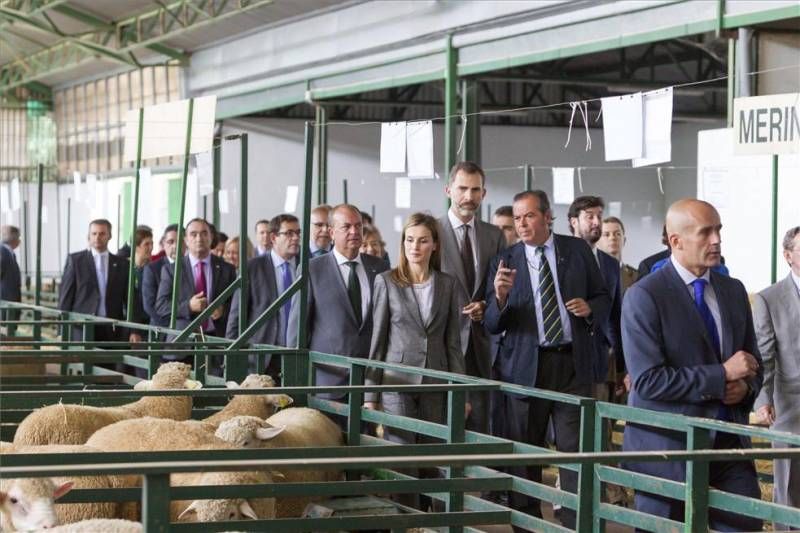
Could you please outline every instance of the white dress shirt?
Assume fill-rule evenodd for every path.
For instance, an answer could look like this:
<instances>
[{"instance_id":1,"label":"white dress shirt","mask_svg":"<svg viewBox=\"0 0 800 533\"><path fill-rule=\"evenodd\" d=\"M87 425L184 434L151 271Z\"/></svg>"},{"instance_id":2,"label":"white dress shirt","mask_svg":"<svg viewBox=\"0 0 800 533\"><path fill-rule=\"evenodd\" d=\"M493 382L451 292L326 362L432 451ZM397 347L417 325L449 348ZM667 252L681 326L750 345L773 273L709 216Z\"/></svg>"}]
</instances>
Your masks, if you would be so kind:
<instances>
[{"instance_id":1,"label":"white dress shirt","mask_svg":"<svg viewBox=\"0 0 800 533\"><path fill-rule=\"evenodd\" d=\"M542 311L541 295L539 289L539 274L541 269L540 258L537 247L525 244L525 252L534 300L536 316L539 344L543 346L549 345L545 340L545 335ZM561 295L556 264L557 264L555 251L553 234L552 233L543 245L545 249L544 255L549 264L555 287L555 292L557 300L563 333L560 343L564 344L572 342L571 327L569 316Z\"/></svg>"},{"instance_id":2,"label":"white dress shirt","mask_svg":"<svg viewBox=\"0 0 800 533\"><path fill-rule=\"evenodd\" d=\"M206 285L206 292L205 296L210 304L211 300L211 296L213 293L213 284L211 262L211 257L210 255L203 259L204 263L204 270ZM192 271L193 287L196 287L198 277L197 264L202 260L190 254L188 254Z\"/></svg>"},{"instance_id":3,"label":"white dress shirt","mask_svg":"<svg viewBox=\"0 0 800 533\"><path fill-rule=\"evenodd\" d=\"M670 259L678 274L681 278L690 294L693 303L694 301L694 287L690 284L697 279L704 279L707 283L704 292L704 301L709 308L714 319L717 331L719 342L722 343L722 328L720 310L717 298L713 287L710 281L710 269L707 269L703 275L699 278L685 268L671 255ZM719 352L722 353L722 346L718 346Z\"/></svg>"},{"instance_id":4,"label":"white dress shirt","mask_svg":"<svg viewBox=\"0 0 800 533\"><path fill-rule=\"evenodd\" d=\"M433 304L433 275L428 280L422 283L416 283L412 285L414 293L422 320L424 325L428 326L431 316Z\"/></svg>"},{"instance_id":5,"label":"white dress shirt","mask_svg":"<svg viewBox=\"0 0 800 533\"><path fill-rule=\"evenodd\" d=\"M103 317L107 317L106 296L109 267L109 253L107 250L103 252L98 252L95 248L90 248L93 257L100 297L97 309L97 315Z\"/></svg>"},{"instance_id":6,"label":"white dress shirt","mask_svg":"<svg viewBox=\"0 0 800 533\"><path fill-rule=\"evenodd\" d=\"M475 269L475 277L476 283L480 284L478 264L479 265L477 242L475 230L475 216L467 223L462 222L453 212L452 210L448 210L448 218L455 233L459 254L463 246L465 231L465 226L469 226L470 230L470 239L472 248L473 262Z\"/></svg>"},{"instance_id":7,"label":"white dress shirt","mask_svg":"<svg viewBox=\"0 0 800 533\"><path fill-rule=\"evenodd\" d=\"M344 282L345 288L347 288L349 279L351 266L345 263L351 261L356 262L359 266L356 270L356 274L359 282L361 298L362 315L362 322L366 319L369 311L370 295L370 289L368 279L360 254L357 254L355 258L351 260L342 255L334 247L333 253L339 268L339 270Z\"/></svg>"}]
</instances>

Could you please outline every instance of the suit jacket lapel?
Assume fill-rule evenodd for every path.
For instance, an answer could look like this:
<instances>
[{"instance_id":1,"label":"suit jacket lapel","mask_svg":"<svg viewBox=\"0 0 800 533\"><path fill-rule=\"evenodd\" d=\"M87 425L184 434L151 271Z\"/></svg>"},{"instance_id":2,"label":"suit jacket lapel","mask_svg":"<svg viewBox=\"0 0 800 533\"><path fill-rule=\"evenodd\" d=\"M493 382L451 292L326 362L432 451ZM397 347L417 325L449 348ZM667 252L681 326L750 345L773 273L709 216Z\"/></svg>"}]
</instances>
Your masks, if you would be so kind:
<instances>
[{"instance_id":1,"label":"suit jacket lapel","mask_svg":"<svg viewBox=\"0 0 800 533\"><path fill-rule=\"evenodd\" d=\"M412 285L407 285L409 286L399 288L403 295L403 303L420 328L426 331L425 325L422 320L414 290Z\"/></svg>"},{"instance_id":2,"label":"suit jacket lapel","mask_svg":"<svg viewBox=\"0 0 800 533\"><path fill-rule=\"evenodd\" d=\"M367 319L372 316L373 294L374 280L378 273L376 269L372 266L368 266L366 261L364 261L364 254L361 254L362 264L363 265L367 276L369 296L368 302L367 315L362 321L361 328L362 330L368 321Z\"/></svg>"},{"instance_id":3,"label":"suit jacket lapel","mask_svg":"<svg viewBox=\"0 0 800 533\"><path fill-rule=\"evenodd\" d=\"M182 267L184 272L181 277L185 288L188 292L187 293L190 297L195 294L195 290L194 275L190 259L188 255L183 256L183 263Z\"/></svg>"},{"instance_id":4,"label":"suit jacket lapel","mask_svg":"<svg viewBox=\"0 0 800 533\"><path fill-rule=\"evenodd\" d=\"M444 285L441 281L441 277L438 272L432 271L432 277L433 305L430 313L430 317L425 327L426 331L429 331L433 326L438 316L440 308L445 307L449 312L449 305L445 302Z\"/></svg>"},{"instance_id":5,"label":"suit jacket lapel","mask_svg":"<svg viewBox=\"0 0 800 533\"><path fill-rule=\"evenodd\" d=\"M692 297L688 292L688 289L669 259L661 269L664 269L670 284L669 288L676 292L676 297L677 301L681 302L685 308L686 316L693 316L691 323L700 328L703 337L712 354L716 354L717 350L713 345L712 340L709 335L699 311L696 306ZM719 291L715 289L720 307L723 305L719 297Z\"/></svg>"},{"instance_id":6,"label":"suit jacket lapel","mask_svg":"<svg viewBox=\"0 0 800 533\"><path fill-rule=\"evenodd\" d=\"M325 260L329 262L329 267L331 274L335 277L334 285L340 294L340 301L345 302L345 308L349 318L356 327L360 327L361 325L357 323L355 314L350 303L348 290L340 270L339 265L333 252L325 253Z\"/></svg>"},{"instance_id":7,"label":"suit jacket lapel","mask_svg":"<svg viewBox=\"0 0 800 533\"><path fill-rule=\"evenodd\" d=\"M721 357L723 361L732 355L733 337L733 333L731 327L730 308L727 293L720 288L720 284L718 283L719 275L712 271L710 273L711 285L714 289L719 308L721 322L720 327L722 332L721 347Z\"/></svg>"},{"instance_id":8,"label":"suit jacket lapel","mask_svg":"<svg viewBox=\"0 0 800 533\"><path fill-rule=\"evenodd\" d=\"M795 317L795 323L800 323L800 295L790 273L785 279L781 281L781 296L780 298L782 303L785 307L787 312Z\"/></svg>"},{"instance_id":9,"label":"suit jacket lapel","mask_svg":"<svg viewBox=\"0 0 800 533\"><path fill-rule=\"evenodd\" d=\"M566 303L567 298L564 293L566 276L571 254L568 246L560 246L559 243L560 238L554 234L553 241L555 250L557 277L559 283L559 287L562 297Z\"/></svg>"},{"instance_id":10,"label":"suit jacket lapel","mask_svg":"<svg viewBox=\"0 0 800 533\"><path fill-rule=\"evenodd\" d=\"M512 287L512 294L519 292L522 296L524 302L530 303L532 309L534 308L533 293L526 255L525 254L525 245L521 242L513 246L512 253L512 264L505 266L517 269L517 275L515 279L519 279L519 288ZM535 317L535 312L533 316Z\"/></svg>"},{"instance_id":11,"label":"suit jacket lapel","mask_svg":"<svg viewBox=\"0 0 800 533\"><path fill-rule=\"evenodd\" d=\"M469 295L471 297L474 291L474 287L467 287L466 277L460 255L458 241L448 215L446 215L440 219L440 224L442 231L443 251L451 251L446 260L449 264L450 270L454 273L456 278Z\"/></svg>"},{"instance_id":12,"label":"suit jacket lapel","mask_svg":"<svg viewBox=\"0 0 800 533\"><path fill-rule=\"evenodd\" d=\"M97 277L97 270L95 264L94 257L91 251L88 250L83 253L82 259L85 263L85 267L88 273L90 273L90 278L94 287L97 292L99 299L100 292L99 283Z\"/></svg>"}]
</instances>

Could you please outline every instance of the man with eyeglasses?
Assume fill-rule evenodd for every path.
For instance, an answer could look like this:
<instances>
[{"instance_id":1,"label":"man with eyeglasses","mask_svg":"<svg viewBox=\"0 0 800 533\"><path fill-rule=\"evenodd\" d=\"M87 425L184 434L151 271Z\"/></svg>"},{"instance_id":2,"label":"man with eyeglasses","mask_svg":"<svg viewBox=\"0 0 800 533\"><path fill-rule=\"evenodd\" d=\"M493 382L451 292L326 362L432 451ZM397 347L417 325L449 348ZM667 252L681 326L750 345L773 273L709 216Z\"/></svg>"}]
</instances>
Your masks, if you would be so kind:
<instances>
[{"instance_id":1,"label":"man with eyeglasses","mask_svg":"<svg viewBox=\"0 0 800 533\"><path fill-rule=\"evenodd\" d=\"M290 214L279 214L270 221L271 249L267 254L248 260L248 281L247 319L250 324L267 309L296 280L297 258L301 244L301 231L298 218ZM254 343L287 346L286 337L292 303L290 299L281 307L280 311L258 329L249 340ZM228 319L226 337L233 339L239 337L240 291L236 291L232 302L231 311ZM280 372L280 360L265 354L267 371L277 382Z\"/></svg>"},{"instance_id":2,"label":"man with eyeglasses","mask_svg":"<svg viewBox=\"0 0 800 533\"><path fill-rule=\"evenodd\" d=\"M756 294L753 299L753 316L756 335L764 366L764 383L755 405L759 417L774 430L800 434L800 390L796 385L800 378L800 225L787 231L783 240L783 257L791 270L785 278ZM775 459L774 464L774 479L773 502L792 507L800 507L800 459ZM775 523L775 531L790 530L789 526ZM777 448L790 447L777 442L772 445Z\"/></svg>"},{"instance_id":3,"label":"man with eyeglasses","mask_svg":"<svg viewBox=\"0 0 800 533\"><path fill-rule=\"evenodd\" d=\"M311 227L311 232L309 244L310 257L317 257L328 253L332 250L329 218L331 209L329 205L322 204L312 210L310 219Z\"/></svg>"}]
</instances>

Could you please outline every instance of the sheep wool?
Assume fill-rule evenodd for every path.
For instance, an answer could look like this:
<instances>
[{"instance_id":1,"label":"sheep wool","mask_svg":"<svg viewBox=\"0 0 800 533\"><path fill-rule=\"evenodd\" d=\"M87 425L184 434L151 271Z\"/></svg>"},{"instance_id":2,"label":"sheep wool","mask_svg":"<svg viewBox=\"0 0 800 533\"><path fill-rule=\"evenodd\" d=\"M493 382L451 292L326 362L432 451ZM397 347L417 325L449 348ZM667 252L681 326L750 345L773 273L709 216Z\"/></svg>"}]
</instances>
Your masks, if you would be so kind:
<instances>
[{"instance_id":1,"label":"sheep wool","mask_svg":"<svg viewBox=\"0 0 800 533\"><path fill-rule=\"evenodd\" d=\"M127 520L117 519L91 519L47 529L47 533L142 533L144 530L141 523Z\"/></svg>"},{"instance_id":2,"label":"sheep wool","mask_svg":"<svg viewBox=\"0 0 800 533\"><path fill-rule=\"evenodd\" d=\"M213 425L215 429L222 423L234 417L247 415L265 419L273 415L277 407L284 408L292 403L291 397L283 394L266 394L264 395L235 395L222 410L204 419L203 422ZM227 386L232 389L263 388L275 388L275 382L269 375L250 374L239 384L228 382Z\"/></svg>"}]
</instances>

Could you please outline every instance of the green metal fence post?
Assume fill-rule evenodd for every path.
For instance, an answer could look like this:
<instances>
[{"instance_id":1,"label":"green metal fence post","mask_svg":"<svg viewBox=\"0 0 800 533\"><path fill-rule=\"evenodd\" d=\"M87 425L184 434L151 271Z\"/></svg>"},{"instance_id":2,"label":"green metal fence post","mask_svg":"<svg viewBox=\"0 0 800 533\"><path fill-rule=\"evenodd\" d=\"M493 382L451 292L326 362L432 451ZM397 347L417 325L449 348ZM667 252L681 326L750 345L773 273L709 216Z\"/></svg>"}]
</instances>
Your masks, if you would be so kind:
<instances>
[{"instance_id":1,"label":"green metal fence post","mask_svg":"<svg viewBox=\"0 0 800 533\"><path fill-rule=\"evenodd\" d=\"M221 164L222 142L221 138L214 139L213 152L213 175L212 198L212 215L213 219L212 222L217 228L221 228L221 217L219 205L218 191L221 189ZM241 239L243 237L247 233L243 233Z\"/></svg>"},{"instance_id":2,"label":"green metal fence post","mask_svg":"<svg viewBox=\"0 0 800 533\"><path fill-rule=\"evenodd\" d=\"M37 221L36 244L35 284L34 301L36 306L41 306L42 262L42 235L43 217L42 213L43 207L43 193L44 165L39 163L37 167ZM38 323L33 326L33 336L35 341L41 341L41 327ZM34 311L33 316L34 320L38 322L41 318L41 312Z\"/></svg>"},{"instance_id":3,"label":"green metal fence post","mask_svg":"<svg viewBox=\"0 0 800 533\"><path fill-rule=\"evenodd\" d=\"M136 157L133 190L131 227L130 242L131 251L129 259L127 296L127 308L126 317L128 321L133 321L133 312L135 300L134 296L135 278L135 239L138 214L138 210L140 183L140 175L142 151L143 127L144 107L139 109L137 144L137 153ZM119 233L122 234L122 228L118 226Z\"/></svg>"},{"instance_id":4,"label":"green metal fence post","mask_svg":"<svg viewBox=\"0 0 800 533\"><path fill-rule=\"evenodd\" d=\"M690 532L701 531L708 531L708 498L709 476L709 462L705 460L692 460L687 462L685 486L685 530ZM710 435L707 429L689 426L687 430L687 451L708 449L710 445Z\"/></svg>"},{"instance_id":5,"label":"green metal fence post","mask_svg":"<svg viewBox=\"0 0 800 533\"><path fill-rule=\"evenodd\" d=\"M727 127L733 127L733 103L736 93L736 84L735 39L729 37L728 42L728 59L727 100Z\"/></svg>"},{"instance_id":6,"label":"green metal fence post","mask_svg":"<svg viewBox=\"0 0 800 533\"><path fill-rule=\"evenodd\" d=\"M776 283L777 279L778 257L778 221L779 169L779 162L778 155L773 155L771 168L772 172L772 230L771 263L771 283Z\"/></svg>"},{"instance_id":7,"label":"green metal fence post","mask_svg":"<svg viewBox=\"0 0 800 533\"><path fill-rule=\"evenodd\" d=\"M452 390L448 392L448 443L463 443L465 439L465 421L466 415L465 410L466 400L466 396L464 392L459 390ZM464 496L463 492L453 491L449 495L446 507L447 512L459 512L463 511L464 505ZM464 471L463 467L451 467L446 468L448 478L457 478L464 476ZM451 526L449 529L451 533L458 533L464 530L462 526Z\"/></svg>"},{"instance_id":8,"label":"green metal fence post","mask_svg":"<svg viewBox=\"0 0 800 533\"><path fill-rule=\"evenodd\" d=\"M444 141L444 163L445 167L442 176L447 175L456 161L456 152L457 148L456 143L457 83L458 79L457 74L457 51L453 46L452 39L452 35L448 35L446 39L445 60L445 81L444 102L445 108Z\"/></svg>"},{"instance_id":9,"label":"green metal fence post","mask_svg":"<svg viewBox=\"0 0 800 533\"><path fill-rule=\"evenodd\" d=\"M25 282L26 290L30 291L31 287L29 252L28 238L23 238L23 253L25 268ZM22 201L22 217L23 235L26 236L30 235L28 224L28 203L27 199ZM26 192L27 194L27 187Z\"/></svg>"},{"instance_id":10,"label":"green metal fence post","mask_svg":"<svg viewBox=\"0 0 800 533\"><path fill-rule=\"evenodd\" d=\"M71 250L71 197L67 197L66 220L66 246L67 254L69 254Z\"/></svg>"},{"instance_id":11,"label":"green metal fence post","mask_svg":"<svg viewBox=\"0 0 800 533\"><path fill-rule=\"evenodd\" d=\"M168 474L146 474L143 481L141 502L142 506L142 524L148 533L164 532L168 532L170 528L170 475Z\"/></svg>"},{"instance_id":12,"label":"green metal fence post","mask_svg":"<svg viewBox=\"0 0 800 533\"><path fill-rule=\"evenodd\" d=\"M323 204L327 203L327 161L328 157L327 134L327 112L323 105L317 104L315 112L315 132L317 139L317 204Z\"/></svg>"},{"instance_id":13,"label":"green metal fence post","mask_svg":"<svg viewBox=\"0 0 800 533\"><path fill-rule=\"evenodd\" d=\"M594 488L594 465L583 463L578 466L577 508L576 531L586 533L592 531L593 522ZM595 451L595 421L596 401L587 399L581 400L580 407L581 418L579 452L588 453Z\"/></svg>"},{"instance_id":14,"label":"green metal fence post","mask_svg":"<svg viewBox=\"0 0 800 533\"><path fill-rule=\"evenodd\" d=\"M527 163L523 165L523 186L525 191L531 190L532 186L531 174L531 170L530 165Z\"/></svg>"},{"instance_id":15,"label":"green metal fence post","mask_svg":"<svg viewBox=\"0 0 800 533\"><path fill-rule=\"evenodd\" d=\"M177 248L176 259L174 263L174 273L171 306L170 321L170 329L175 329L178 301L180 280L182 272L182 256L181 252L183 245L183 221L185 214L186 190L189 162L189 158L191 147L191 137L193 114L194 99L193 98L188 101L188 118L181 187L181 196L179 214L179 218L177 221L177 227L176 244Z\"/></svg>"},{"instance_id":16,"label":"green metal fence post","mask_svg":"<svg viewBox=\"0 0 800 533\"><path fill-rule=\"evenodd\" d=\"M239 271L240 284L239 293L239 331L242 332L246 330L248 323L248 295L247 246L250 241L246 238L248 225L248 136L246 133L241 135L239 140L241 147L240 202L240 208ZM225 381L231 381L241 382L247 374L248 368L248 357L241 354L228 354L224 355L225 363ZM261 358L260 354L255 356Z\"/></svg>"},{"instance_id":17,"label":"green metal fence post","mask_svg":"<svg viewBox=\"0 0 800 533\"><path fill-rule=\"evenodd\" d=\"M599 516L600 508L602 501L603 488L598 473L598 469L599 465L594 465L592 478L593 486L592 509L592 533L601 533L605 531L605 520ZM595 409L594 426L594 451L599 452L606 450L611 428L608 420L603 418L599 409Z\"/></svg>"},{"instance_id":18,"label":"green metal fence post","mask_svg":"<svg viewBox=\"0 0 800 533\"><path fill-rule=\"evenodd\" d=\"M347 442L349 446L355 446L360 445L361 427L362 423L361 412L363 401L363 393L359 392L349 392L348 397L348 438ZM365 367L361 365L350 365L350 371L349 384L352 386L364 386Z\"/></svg>"}]
</instances>

